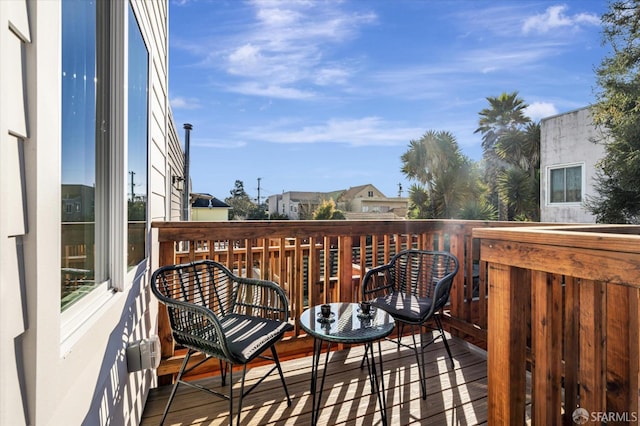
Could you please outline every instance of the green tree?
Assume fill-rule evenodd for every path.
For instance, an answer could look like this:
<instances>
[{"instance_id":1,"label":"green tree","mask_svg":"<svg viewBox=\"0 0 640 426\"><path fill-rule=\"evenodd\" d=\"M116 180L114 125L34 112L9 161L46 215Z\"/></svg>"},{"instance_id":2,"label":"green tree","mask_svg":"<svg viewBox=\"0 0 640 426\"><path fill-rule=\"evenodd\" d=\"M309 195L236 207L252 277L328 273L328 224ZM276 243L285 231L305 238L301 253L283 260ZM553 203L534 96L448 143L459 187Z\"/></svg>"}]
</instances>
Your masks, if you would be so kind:
<instances>
[{"instance_id":1,"label":"green tree","mask_svg":"<svg viewBox=\"0 0 640 426\"><path fill-rule=\"evenodd\" d=\"M244 189L244 183L240 180L236 180L233 188L230 192L231 196L224 199L224 202L232 207L229 213L229 220L243 220L247 218L251 212L255 209L255 205L250 198Z\"/></svg>"},{"instance_id":2,"label":"green tree","mask_svg":"<svg viewBox=\"0 0 640 426\"><path fill-rule=\"evenodd\" d=\"M607 140L597 141L604 144L605 156L599 161L595 182L596 195L586 200L587 209L595 215L597 222L640 224L640 143L640 1L612 1L602 18L603 28L603 44L610 44L613 54L604 58L596 71L599 90L596 103L593 107L593 116L595 125L608 130Z\"/></svg>"},{"instance_id":3,"label":"green tree","mask_svg":"<svg viewBox=\"0 0 640 426\"><path fill-rule=\"evenodd\" d=\"M497 97L488 97L489 107L480 111L479 127L474 132L482 134L483 159L486 171L485 178L490 200L497 210L499 219L506 220L539 220L539 176L540 154L540 126L523 113L528 105L518 96L518 92L504 93Z\"/></svg>"},{"instance_id":4,"label":"green tree","mask_svg":"<svg viewBox=\"0 0 640 426\"><path fill-rule=\"evenodd\" d=\"M341 220L346 218L343 212L337 209L334 201L330 199L331 200L324 200L320 205L315 211L313 216L314 220Z\"/></svg>"},{"instance_id":5,"label":"green tree","mask_svg":"<svg viewBox=\"0 0 640 426\"><path fill-rule=\"evenodd\" d=\"M472 190L473 184L470 172L472 168L470 160L462 154L455 138L451 133L444 131L428 131L418 140L410 140L409 149L401 156L402 166L401 171L411 180L416 180L421 186L415 186L410 189L410 196L412 203L412 215L430 218L449 218L456 217L465 199L474 192ZM421 205L425 202L429 205Z\"/></svg>"},{"instance_id":6,"label":"green tree","mask_svg":"<svg viewBox=\"0 0 640 426\"><path fill-rule=\"evenodd\" d=\"M269 215L269 220L289 220L289 218L286 214L280 213L273 213Z\"/></svg>"},{"instance_id":7,"label":"green tree","mask_svg":"<svg viewBox=\"0 0 640 426\"><path fill-rule=\"evenodd\" d=\"M427 219L431 217L430 212L430 208L429 195L423 186L413 183L409 189L409 208L408 217L414 219Z\"/></svg>"}]
</instances>

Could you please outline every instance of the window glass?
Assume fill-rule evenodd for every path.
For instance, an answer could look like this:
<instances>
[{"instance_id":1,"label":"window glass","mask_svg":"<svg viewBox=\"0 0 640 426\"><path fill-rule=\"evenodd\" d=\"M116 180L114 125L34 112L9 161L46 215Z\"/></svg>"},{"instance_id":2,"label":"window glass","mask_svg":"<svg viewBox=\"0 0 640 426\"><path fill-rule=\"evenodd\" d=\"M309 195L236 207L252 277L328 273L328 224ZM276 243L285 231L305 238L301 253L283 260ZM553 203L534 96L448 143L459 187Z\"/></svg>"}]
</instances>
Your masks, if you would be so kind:
<instances>
[{"instance_id":1,"label":"window glass","mask_svg":"<svg viewBox=\"0 0 640 426\"><path fill-rule=\"evenodd\" d=\"M94 1L74 0L63 0L62 5L62 109L61 196L61 307L63 311L95 288L97 282L107 278L96 273L95 241L96 229L94 205L97 183L96 175L96 5Z\"/></svg>"},{"instance_id":2,"label":"window glass","mask_svg":"<svg viewBox=\"0 0 640 426\"><path fill-rule=\"evenodd\" d=\"M128 256L127 263L129 270L142 261L146 256L147 185L148 92L148 53L133 12L129 7L128 68L128 172L129 176L128 201Z\"/></svg>"},{"instance_id":3,"label":"window glass","mask_svg":"<svg viewBox=\"0 0 640 426\"><path fill-rule=\"evenodd\" d=\"M564 202L564 169L555 169L551 171L551 180L550 178L551 186L551 203L557 203Z\"/></svg>"},{"instance_id":4,"label":"window glass","mask_svg":"<svg viewBox=\"0 0 640 426\"><path fill-rule=\"evenodd\" d=\"M550 170L549 182L550 182L550 203L581 202L582 196L582 166L571 166L573 167L559 168Z\"/></svg>"},{"instance_id":5,"label":"window glass","mask_svg":"<svg viewBox=\"0 0 640 426\"><path fill-rule=\"evenodd\" d=\"M582 173L581 166L574 167L570 167L566 169L566 202L580 202L582 193L581 185L582 181Z\"/></svg>"}]
</instances>

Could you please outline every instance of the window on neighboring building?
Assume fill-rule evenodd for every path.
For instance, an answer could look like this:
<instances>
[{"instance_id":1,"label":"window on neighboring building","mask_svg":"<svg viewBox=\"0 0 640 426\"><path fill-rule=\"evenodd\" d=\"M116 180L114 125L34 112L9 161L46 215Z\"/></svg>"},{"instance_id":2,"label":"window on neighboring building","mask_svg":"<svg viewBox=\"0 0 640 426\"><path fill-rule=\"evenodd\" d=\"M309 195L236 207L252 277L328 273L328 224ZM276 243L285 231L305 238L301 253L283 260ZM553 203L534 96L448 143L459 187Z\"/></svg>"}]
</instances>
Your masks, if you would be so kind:
<instances>
[{"instance_id":1,"label":"window on neighboring building","mask_svg":"<svg viewBox=\"0 0 640 426\"><path fill-rule=\"evenodd\" d=\"M374 195L373 191L368 191L367 197L368 196L370 198L374 196Z\"/></svg>"},{"instance_id":2,"label":"window on neighboring building","mask_svg":"<svg viewBox=\"0 0 640 426\"><path fill-rule=\"evenodd\" d=\"M549 169L549 198L550 203L578 203L582 201L582 165L573 165L564 167L556 167Z\"/></svg>"}]
</instances>

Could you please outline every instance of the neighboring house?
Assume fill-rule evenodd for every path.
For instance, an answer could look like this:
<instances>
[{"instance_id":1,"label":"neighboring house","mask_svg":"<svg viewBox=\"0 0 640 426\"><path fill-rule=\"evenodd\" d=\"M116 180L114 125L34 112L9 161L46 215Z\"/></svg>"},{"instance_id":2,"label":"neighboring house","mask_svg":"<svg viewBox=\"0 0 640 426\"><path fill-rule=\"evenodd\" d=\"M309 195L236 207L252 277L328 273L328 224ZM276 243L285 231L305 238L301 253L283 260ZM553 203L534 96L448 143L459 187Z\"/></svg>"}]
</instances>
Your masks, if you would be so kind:
<instances>
[{"instance_id":1,"label":"neighboring house","mask_svg":"<svg viewBox=\"0 0 640 426\"><path fill-rule=\"evenodd\" d=\"M82 222L94 220L95 190L92 186L82 185L73 185L63 184L61 195L61 212L62 222Z\"/></svg>"},{"instance_id":2,"label":"neighboring house","mask_svg":"<svg viewBox=\"0 0 640 426\"><path fill-rule=\"evenodd\" d=\"M353 218L359 220L363 217L362 214L366 213L368 218L375 218L380 215L386 219L391 217L402 218L406 217L408 209L408 198L399 197L395 198L388 198L372 184L364 185L353 187L345 191L338 197L337 204L337 208L345 212L348 219ZM349 213L355 214L351 217Z\"/></svg>"},{"instance_id":3,"label":"neighboring house","mask_svg":"<svg viewBox=\"0 0 640 426\"><path fill-rule=\"evenodd\" d=\"M168 97L168 0L147 1L17 0L0 2L0 18L5 24L0 33L0 94L0 203L3 207L0 223L0 425L139 425L148 392L157 380L154 369L128 372L127 347L156 333L158 304L148 288L150 271L157 265L158 243L152 236L150 221L179 219L179 190L172 188L172 175L182 175L181 147L170 113Z\"/></svg>"},{"instance_id":4,"label":"neighboring house","mask_svg":"<svg viewBox=\"0 0 640 426\"><path fill-rule=\"evenodd\" d=\"M545 118L541 122L541 161L540 166L541 222L588 223L595 223L595 217L587 211L584 204L588 197L595 195L594 182L596 175L596 164L605 154L603 142L607 134L594 127L589 107Z\"/></svg>"},{"instance_id":5,"label":"neighboring house","mask_svg":"<svg viewBox=\"0 0 640 426\"><path fill-rule=\"evenodd\" d=\"M192 201L191 204L191 221L228 221L230 206L222 201L209 194L192 193L191 196Z\"/></svg>"},{"instance_id":6,"label":"neighboring house","mask_svg":"<svg viewBox=\"0 0 640 426\"><path fill-rule=\"evenodd\" d=\"M316 192L307 192L293 191L275 195L268 196L268 214L279 214L286 215L290 220L310 219L313 212L320 206L322 202L331 199L330 193Z\"/></svg>"},{"instance_id":7,"label":"neighboring house","mask_svg":"<svg viewBox=\"0 0 640 426\"><path fill-rule=\"evenodd\" d=\"M409 201L406 197L388 198L374 186L370 184L366 184L348 189L329 192L285 192L281 194L273 195L268 198L268 210L269 214L277 213L287 215L289 219L296 220L310 218L314 211L325 201L333 200L336 204L336 208L344 212L347 219L389 219L393 218L398 219L406 217Z\"/></svg>"}]
</instances>

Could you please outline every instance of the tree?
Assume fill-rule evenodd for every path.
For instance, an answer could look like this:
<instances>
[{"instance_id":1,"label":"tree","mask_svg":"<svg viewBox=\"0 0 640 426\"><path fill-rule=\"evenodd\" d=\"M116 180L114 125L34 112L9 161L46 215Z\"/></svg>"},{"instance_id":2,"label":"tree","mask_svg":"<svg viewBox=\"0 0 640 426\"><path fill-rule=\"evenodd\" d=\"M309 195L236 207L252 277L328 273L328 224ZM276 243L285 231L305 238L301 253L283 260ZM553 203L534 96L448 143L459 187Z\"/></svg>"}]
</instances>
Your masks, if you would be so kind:
<instances>
[{"instance_id":1,"label":"tree","mask_svg":"<svg viewBox=\"0 0 640 426\"><path fill-rule=\"evenodd\" d=\"M231 196L224 199L225 203L232 207L229 213L229 218L232 220L237 219L241 220L246 219L255 208L255 204L251 200L247 193L245 192L243 182L236 179L234 187L230 192Z\"/></svg>"},{"instance_id":2,"label":"tree","mask_svg":"<svg viewBox=\"0 0 640 426\"><path fill-rule=\"evenodd\" d=\"M346 218L343 212L337 209L334 201L330 199L331 200L324 200L321 204L315 211L313 216L314 220L341 220Z\"/></svg>"},{"instance_id":3,"label":"tree","mask_svg":"<svg viewBox=\"0 0 640 426\"><path fill-rule=\"evenodd\" d=\"M596 70L598 87L597 101L592 110L595 125L608 129L608 139L597 142L604 143L605 155L599 162L595 182L596 195L587 199L586 204L587 209L596 216L596 221L603 223L625 223L640 224L640 143L640 65L640 1L611 1L608 11L602 16L603 28L603 44L610 43L613 53L604 59Z\"/></svg>"},{"instance_id":4,"label":"tree","mask_svg":"<svg viewBox=\"0 0 640 426\"><path fill-rule=\"evenodd\" d=\"M430 208L429 195L423 186L414 184L409 189L409 197L410 201L408 217L414 219L426 219L430 218Z\"/></svg>"},{"instance_id":5,"label":"tree","mask_svg":"<svg viewBox=\"0 0 640 426\"><path fill-rule=\"evenodd\" d=\"M479 127L474 132L482 134L483 157L486 171L485 179L490 195L490 200L497 210L500 220L539 220L539 176L540 154L540 126L523 113L528 106L518 95L518 92L504 93L497 97L488 97L489 107L480 111Z\"/></svg>"},{"instance_id":6,"label":"tree","mask_svg":"<svg viewBox=\"0 0 640 426\"><path fill-rule=\"evenodd\" d=\"M412 196L412 214L416 214L420 217L435 218L451 218L456 216L465 199L471 194L472 180L469 172L471 168L470 160L462 154L455 138L451 133L444 131L428 131L418 140L410 140L409 149L401 156L402 166L401 170L409 179L418 181L423 187L413 185L410 191L410 199ZM429 205L420 205L426 201Z\"/></svg>"}]
</instances>

